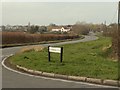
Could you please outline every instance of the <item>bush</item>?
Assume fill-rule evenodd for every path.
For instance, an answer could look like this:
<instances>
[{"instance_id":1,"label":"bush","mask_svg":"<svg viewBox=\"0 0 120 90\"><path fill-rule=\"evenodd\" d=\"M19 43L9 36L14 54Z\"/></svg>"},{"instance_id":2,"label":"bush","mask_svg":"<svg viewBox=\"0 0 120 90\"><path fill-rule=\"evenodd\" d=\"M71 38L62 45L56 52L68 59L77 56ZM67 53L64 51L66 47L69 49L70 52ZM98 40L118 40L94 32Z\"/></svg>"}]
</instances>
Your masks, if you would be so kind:
<instances>
[{"instance_id":1,"label":"bush","mask_svg":"<svg viewBox=\"0 0 120 90\"><path fill-rule=\"evenodd\" d=\"M86 35L89 33L89 27L86 25L73 25L72 30L73 31L77 34Z\"/></svg>"},{"instance_id":2,"label":"bush","mask_svg":"<svg viewBox=\"0 0 120 90\"><path fill-rule=\"evenodd\" d=\"M44 41L50 41L57 40L72 39L80 37L77 35L68 35L54 34L30 34L22 32L1 32L2 34L0 34L1 35L2 35L2 44L17 44L28 43L32 43Z\"/></svg>"},{"instance_id":3,"label":"bush","mask_svg":"<svg viewBox=\"0 0 120 90\"><path fill-rule=\"evenodd\" d=\"M118 38L120 38L120 36L118 36L118 30L117 30L118 25L114 23L113 24L111 24L108 26L107 30L103 33L104 36L109 36L109 37L112 37L112 55L114 58L117 58L118 57L118 47L120 47L120 46L118 46ZM120 39L119 40L120 40Z\"/></svg>"}]
</instances>

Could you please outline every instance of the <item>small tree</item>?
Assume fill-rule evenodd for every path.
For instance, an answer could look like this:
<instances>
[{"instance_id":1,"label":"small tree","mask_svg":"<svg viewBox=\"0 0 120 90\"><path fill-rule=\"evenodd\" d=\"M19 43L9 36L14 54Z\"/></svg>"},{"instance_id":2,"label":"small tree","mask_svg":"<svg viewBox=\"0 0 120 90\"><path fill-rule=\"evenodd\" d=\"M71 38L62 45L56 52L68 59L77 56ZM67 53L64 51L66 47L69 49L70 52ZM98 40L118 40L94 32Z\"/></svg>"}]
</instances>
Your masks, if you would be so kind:
<instances>
[{"instance_id":1,"label":"small tree","mask_svg":"<svg viewBox=\"0 0 120 90\"><path fill-rule=\"evenodd\" d=\"M34 33L38 32L39 28L39 26L34 26L32 25L28 30L28 32L33 34Z\"/></svg>"},{"instance_id":2,"label":"small tree","mask_svg":"<svg viewBox=\"0 0 120 90\"><path fill-rule=\"evenodd\" d=\"M47 27L45 26L41 26L38 31L38 32L42 33L47 32Z\"/></svg>"},{"instance_id":3,"label":"small tree","mask_svg":"<svg viewBox=\"0 0 120 90\"><path fill-rule=\"evenodd\" d=\"M87 35L89 32L89 27L87 25L75 24L77 25L73 25L72 30L74 32L77 34Z\"/></svg>"},{"instance_id":4,"label":"small tree","mask_svg":"<svg viewBox=\"0 0 120 90\"><path fill-rule=\"evenodd\" d=\"M5 31L5 26L3 24L2 29L2 31Z\"/></svg>"},{"instance_id":5,"label":"small tree","mask_svg":"<svg viewBox=\"0 0 120 90\"><path fill-rule=\"evenodd\" d=\"M52 23L50 23L49 26L56 26L56 24Z\"/></svg>"}]
</instances>

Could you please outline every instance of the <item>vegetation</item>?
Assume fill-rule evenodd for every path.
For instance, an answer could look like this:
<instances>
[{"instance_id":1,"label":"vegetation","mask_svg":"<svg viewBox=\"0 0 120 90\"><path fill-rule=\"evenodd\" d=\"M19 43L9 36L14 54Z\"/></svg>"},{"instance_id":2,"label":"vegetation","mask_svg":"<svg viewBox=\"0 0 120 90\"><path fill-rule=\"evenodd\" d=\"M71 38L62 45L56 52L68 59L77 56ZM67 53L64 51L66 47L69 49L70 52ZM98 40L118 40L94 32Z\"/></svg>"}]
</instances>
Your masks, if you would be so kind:
<instances>
[{"instance_id":1,"label":"vegetation","mask_svg":"<svg viewBox=\"0 0 120 90\"><path fill-rule=\"evenodd\" d=\"M39 28L39 26L30 26L30 28L28 28L27 32L28 30L28 32L33 34L34 33L38 32Z\"/></svg>"},{"instance_id":2,"label":"vegetation","mask_svg":"<svg viewBox=\"0 0 120 90\"><path fill-rule=\"evenodd\" d=\"M83 22L78 22L80 21L76 22L77 23L72 26L72 30L73 32L79 34L86 35L90 32L88 31L99 32L100 32L105 29L105 25L103 24L95 24Z\"/></svg>"},{"instance_id":3,"label":"vegetation","mask_svg":"<svg viewBox=\"0 0 120 90\"><path fill-rule=\"evenodd\" d=\"M48 31L47 28L48 27L42 26L41 26L38 31L39 33L43 33Z\"/></svg>"},{"instance_id":4,"label":"vegetation","mask_svg":"<svg viewBox=\"0 0 120 90\"><path fill-rule=\"evenodd\" d=\"M42 33L47 32L47 27L45 26L36 26L38 25L35 26L33 25L27 28L29 29L26 31L32 34L37 33Z\"/></svg>"},{"instance_id":5,"label":"vegetation","mask_svg":"<svg viewBox=\"0 0 120 90\"><path fill-rule=\"evenodd\" d=\"M75 44L71 44L63 45L64 50L63 57L63 63L60 63L59 56L60 58L60 55L55 53L51 53L51 62L48 62L48 55L47 48L46 48L41 51L37 52L33 50L26 52L17 54L14 56L10 58L10 62L11 61L13 65L14 64L16 65L17 64L21 66L26 67L30 69L38 70L42 71L51 72L68 75L83 76L96 78L107 79L118 79L117 73L118 69L117 71L118 66L117 62L113 61L109 58L108 57L112 50L110 49L113 49L108 46L111 44L111 38L103 37L98 40L94 41L79 43Z\"/></svg>"},{"instance_id":6,"label":"vegetation","mask_svg":"<svg viewBox=\"0 0 120 90\"><path fill-rule=\"evenodd\" d=\"M89 28L87 24L82 22L78 22L80 21L76 22L77 23L73 25L72 30L73 32L79 34L83 35L87 35L89 32Z\"/></svg>"},{"instance_id":7,"label":"vegetation","mask_svg":"<svg viewBox=\"0 0 120 90\"><path fill-rule=\"evenodd\" d=\"M113 48L112 54L113 58L118 58L118 48L119 46L120 47L119 45L118 47L118 42L118 38L120 38L118 35L117 24L113 23L113 24L108 25L110 26L106 26L106 28L103 33L104 36L108 36L112 38L112 50Z\"/></svg>"},{"instance_id":8,"label":"vegetation","mask_svg":"<svg viewBox=\"0 0 120 90\"><path fill-rule=\"evenodd\" d=\"M2 44L15 44L30 43L34 43L44 41L48 41L61 40L70 39L79 38L79 36L77 35L70 35L66 34L68 35L56 34L31 34L20 32L0 32L0 35L2 35Z\"/></svg>"}]
</instances>

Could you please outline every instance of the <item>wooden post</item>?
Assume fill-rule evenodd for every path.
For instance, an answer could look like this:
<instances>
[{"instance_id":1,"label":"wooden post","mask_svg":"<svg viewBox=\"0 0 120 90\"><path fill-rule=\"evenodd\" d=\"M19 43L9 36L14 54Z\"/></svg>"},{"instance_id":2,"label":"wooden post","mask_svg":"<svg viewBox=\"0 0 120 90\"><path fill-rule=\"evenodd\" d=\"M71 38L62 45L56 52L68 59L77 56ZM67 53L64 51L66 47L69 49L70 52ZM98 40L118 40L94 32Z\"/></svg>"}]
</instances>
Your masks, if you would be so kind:
<instances>
[{"instance_id":1,"label":"wooden post","mask_svg":"<svg viewBox=\"0 0 120 90\"><path fill-rule=\"evenodd\" d=\"M51 46L48 46L48 60L50 63L50 56L49 47Z\"/></svg>"},{"instance_id":2,"label":"wooden post","mask_svg":"<svg viewBox=\"0 0 120 90\"><path fill-rule=\"evenodd\" d=\"M61 47L61 51L60 58L60 62L62 62L63 56L63 47Z\"/></svg>"}]
</instances>

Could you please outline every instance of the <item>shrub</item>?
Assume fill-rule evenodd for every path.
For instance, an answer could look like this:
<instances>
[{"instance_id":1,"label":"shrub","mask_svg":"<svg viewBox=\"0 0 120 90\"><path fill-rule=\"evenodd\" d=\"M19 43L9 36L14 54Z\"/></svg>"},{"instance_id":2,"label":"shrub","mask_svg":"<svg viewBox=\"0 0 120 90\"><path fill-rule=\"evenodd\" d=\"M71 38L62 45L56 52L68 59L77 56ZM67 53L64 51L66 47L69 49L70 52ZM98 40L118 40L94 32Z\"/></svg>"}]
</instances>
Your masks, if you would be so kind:
<instances>
[{"instance_id":1,"label":"shrub","mask_svg":"<svg viewBox=\"0 0 120 90\"><path fill-rule=\"evenodd\" d=\"M17 44L28 43L32 43L44 41L50 41L57 40L72 39L80 37L77 35L70 35L66 34L68 35L56 34L30 34L22 32L2 32L2 34L1 33L0 35L2 35L2 40L2 44Z\"/></svg>"}]
</instances>

